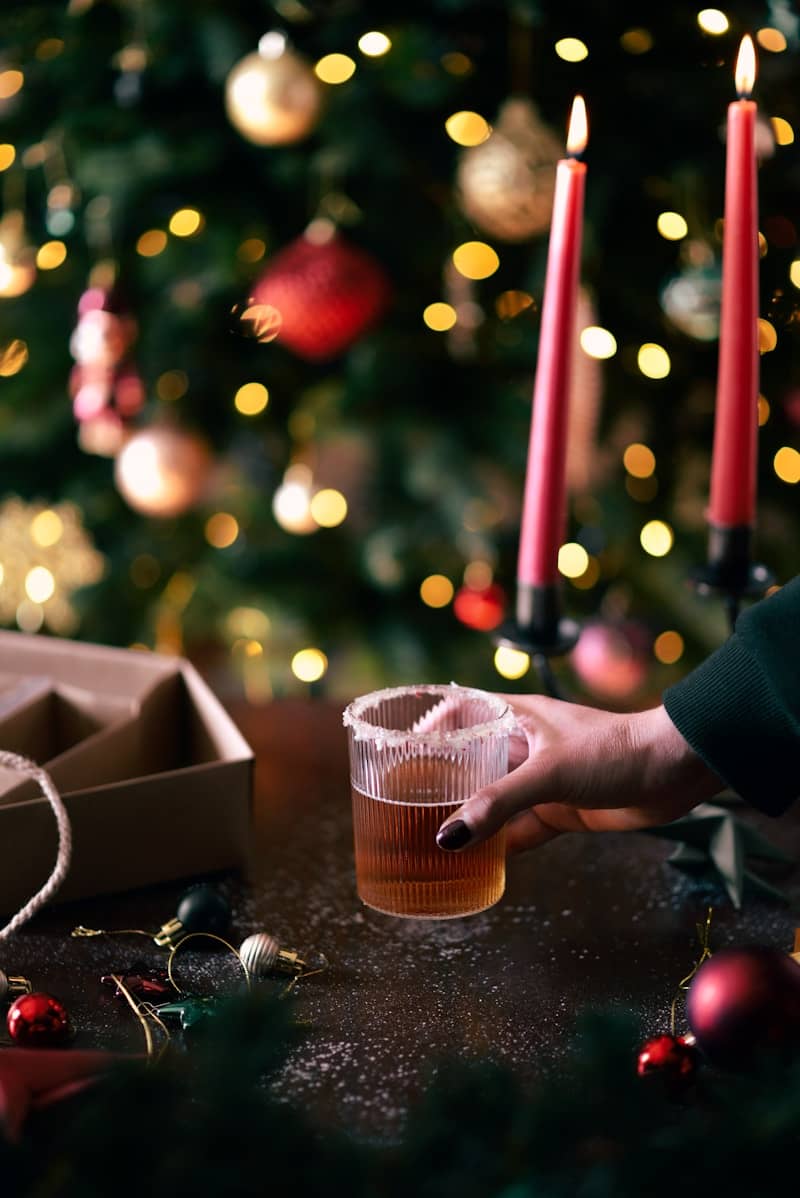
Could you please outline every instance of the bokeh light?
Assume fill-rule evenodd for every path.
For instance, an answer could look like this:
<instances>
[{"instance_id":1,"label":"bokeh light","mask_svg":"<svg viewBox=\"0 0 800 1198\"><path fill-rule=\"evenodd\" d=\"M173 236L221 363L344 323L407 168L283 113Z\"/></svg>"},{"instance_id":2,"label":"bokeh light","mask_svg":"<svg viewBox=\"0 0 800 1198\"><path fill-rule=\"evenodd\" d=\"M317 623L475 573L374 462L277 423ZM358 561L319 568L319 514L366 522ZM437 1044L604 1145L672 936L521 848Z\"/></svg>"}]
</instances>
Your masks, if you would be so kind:
<instances>
[{"instance_id":1,"label":"bokeh light","mask_svg":"<svg viewBox=\"0 0 800 1198\"><path fill-rule=\"evenodd\" d=\"M322 678L328 668L328 660L325 654L317 648L309 647L298 651L293 657L291 663L291 671L300 681L312 683Z\"/></svg>"},{"instance_id":2,"label":"bokeh light","mask_svg":"<svg viewBox=\"0 0 800 1198\"><path fill-rule=\"evenodd\" d=\"M727 15L719 9L711 8L701 10L697 14L697 22L699 27L705 32L718 37L728 31L729 25L729 21Z\"/></svg>"},{"instance_id":3,"label":"bokeh light","mask_svg":"<svg viewBox=\"0 0 800 1198\"><path fill-rule=\"evenodd\" d=\"M207 520L204 531L206 539L211 546L220 549L227 548L235 542L239 534L239 523L230 513L218 512L213 515Z\"/></svg>"},{"instance_id":4,"label":"bokeh light","mask_svg":"<svg viewBox=\"0 0 800 1198\"><path fill-rule=\"evenodd\" d=\"M663 664L674 664L682 657L684 650L684 640L679 632L672 630L666 630L657 636L653 645L653 653L657 660Z\"/></svg>"},{"instance_id":5,"label":"bokeh light","mask_svg":"<svg viewBox=\"0 0 800 1198\"><path fill-rule=\"evenodd\" d=\"M590 357L600 360L611 358L617 352L617 341L610 331L599 326L588 326L580 332L579 340L582 350Z\"/></svg>"},{"instance_id":6,"label":"bokeh light","mask_svg":"<svg viewBox=\"0 0 800 1198\"><path fill-rule=\"evenodd\" d=\"M790 280L795 287L800 288L800 259L796 259L791 262L789 273Z\"/></svg>"},{"instance_id":7,"label":"bokeh light","mask_svg":"<svg viewBox=\"0 0 800 1198\"><path fill-rule=\"evenodd\" d=\"M795 135L793 127L787 119L780 117L771 117L771 124L776 143L781 146L791 145L795 139Z\"/></svg>"},{"instance_id":8,"label":"bokeh light","mask_svg":"<svg viewBox=\"0 0 800 1198\"><path fill-rule=\"evenodd\" d=\"M30 533L31 537L35 544L43 548L47 548L57 544L63 535L64 527L61 516L55 511L51 509L43 509L31 520Z\"/></svg>"},{"instance_id":9,"label":"bokeh light","mask_svg":"<svg viewBox=\"0 0 800 1198\"><path fill-rule=\"evenodd\" d=\"M457 318L456 310L449 304L444 302L435 302L430 304L424 309L423 316L424 323L432 330L441 332L449 330L455 325Z\"/></svg>"},{"instance_id":10,"label":"bokeh light","mask_svg":"<svg viewBox=\"0 0 800 1198\"><path fill-rule=\"evenodd\" d=\"M669 375L671 367L669 355L663 347L655 343L645 343L639 349L637 356L638 366L642 374L651 379L662 379Z\"/></svg>"},{"instance_id":11,"label":"bokeh light","mask_svg":"<svg viewBox=\"0 0 800 1198\"><path fill-rule=\"evenodd\" d=\"M495 300L495 312L501 320L511 320L534 304L534 299L527 291L512 289L501 293Z\"/></svg>"},{"instance_id":12,"label":"bokeh light","mask_svg":"<svg viewBox=\"0 0 800 1198\"><path fill-rule=\"evenodd\" d=\"M20 91L24 82L24 77L23 72L17 69L8 69L0 72L0 100L9 99Z\"/></svg>"},{"instance_id":13,"label":"bokeh light","mask_svg":"<svg viewBox=\"0 0 800 1198\"><path fill-rule=\"evenodd\" d=\"M623 463L627 472L635 478L642 479L650 477L654 473L656 466L656 460L653 451L647 446L641 443L632 443L625 450L623 456Z\"/></svg>"},{"instance_id":14,"label":"bokeh light","mask_svg":"<svg viewBox=\"0 0 800 1198\"><path fill-rule=\"evenodd\" d=\"M170 370L161 374L156 381L155 388L157 397L163 401L174 402L181 398L186 394L189 384L188 376L181 370Z\"/></svg>"},{"instance_id":15,"label":"bokeh light","mask_svg":"<svg viewBox=\"0 0 800 1198\"><path fill-rule=\"evenodd\" d=\"M456 144L466 147L471 147L481 144L491 135L491 127L484 117L473 111L464 110L453 113L445 122L445 127L448 135Z\"/></svg>"},{"instance_id":16,"label":"bokeh light","mask_svg":"<svg viewBox=\"0 0 800 1198\"><path fill-rule=\"evenodd\" d=\"M145 257L153 257L158 255L166 248L168 240L167 235L163 230L157 229L151 229L142 234L138 239L136 245L136 250L139 255Z\"/></svg>"},{"instance_id":17,"label":"bokeh light","mask_svg":"<svg viewBox=\"0 0 800 1198\"><path fill-rule=\"evenodd\" d=\"M759 394L757 402L758 412L758 423L759 427L763 427L769 420L771 409L769 402L764 395Z\"/></svg>"},{"instance_id":18,"label":"bokeh light","mask_svg":"<svg viewBox=\"0 0 800 1198\"><path fill-rule=\"evenodd\" d=\"M52 270L63 264L67 257L67 249L65 243L59 240L52 240L41 245L36 255L36 266L42 270Z\"/></svg>"},{"instance_id":19,"label":"bokeh light","mask_svg":"<svg viewBox=\"0 0 800 1198\"><path fill-rule=\"evenodd\" d=\"M494 666L498 673L503 677L510 680L515 680L524 676L530 668L531 660L527 653L507 646L499 646L495 652L494 657Z\"/></svg>"},{"instance_id":20,"label":"bokeh light","mask_svg":"<svg viewBox=\"0 0 800 1198\"><path fill-rule=\"evenodd\" d=\"M173 235L180 237L190 237L199 231L202 227L204 222L201 213L196 209L188 207L176 210L171 217L168 224L169 230Z\"/></svg>"},{"instance_id":21,"label":"bokeh light","mask_svg":"<svg viewBox=\"0 0 800 1198\"><path fill-rule=\"evenodd\" d=\"M16 157L16 150L13 144L7 143L0 143L0 171L3 171L12 165Z\"/></svg>"},{"instance_id":22,"label":"bokeh light","mask_svg":"<svg viewBox=\"0 0 800 1198\"><path fill-rule=\"evenodd\" d=\"M673 529L666 523L660 520L651 520L644 525L640 533L640 542L645 551L650 555L656 557L666 556L672 548L674 541Z\"/></svg>"},{"instance_id":23,"label":"bokeh light","mask_svg":"<svg viewBox=\"0 0 800 1198\"><path fill-rule=\"evenodd\" d=\"M358 41L358 48L366 57L379 57L385 54L391 49L392 43L389 37L385 34L379 31L368 31L361 36Z\"/></svg>"},{"instance_id":24,"label":"bokeh light","mask_svg":"<svg viewBox=\"0 0 800 1198\"><path fill-rule=\"evenodd\" d=\"M55 591L55 579L51 571L42 565L31 567L26 576L24 584L26 594L31 602L39 604L47 602L53 595Z\"/></svg>"},{"instance_id":25,"label":"bokeh light","mask_svg":"<svg viewBox=\"0 0 800 1198\"><path fill-rule=\"evenodd\" d=\"M269 401L269 393L267 387L256 381L246 383L239 387L234 397L234 406L240 414L249 416L257 415L265 410Z\"/></svg>"},{"instance_id":26,"label":"bokeh light","mask_svg":"<svg viewBox=\"0 0 800 1198\"><path fill-rule=\"evenodd\" d=\"M454 586L450 579L441 574L433 574L426 577L420 585L420 595L423 603L432 608L441 608L446 606L452 601L454 593Z\"/></svg>"},{"instance_id":27,"label":"bokeh light","mask_svg":"<svg viewBox=\"0 0 800 1198\"><path fill-rule=\"evenodd\" d=\"M800 480L800 452L790 446L783 446L775 454L773 464L775 473L781 481L791 484L797 484Z\"/></svg>"},{"instance_id":28,"label":"bokeh light","mask_svg":"<svg viewBox=\"0 0 800 1198\"><path fill-rule=\"evenodd\" d=\"M555 53L563 60L572 63L576 63L582 61L587 58L589 51L586 45L582 40L572 37L567 37L558 40L555 44Z\"/></svg>"},{"instance_id":29,"label":"bokeh light","mask_svg":"<svg viewBox=\"0 0 800 1198\"><path fill-rule=\"evenodd\" d=\"M489 245L480 241L471 241L460 244L454 251L452 256L454 265L460 274L467 278L474 280L480 280L488 277L495 273L499 266L499 258L495 250Z\"/></svg>"},{"instance_id":30,"label":"bokeh light","mask_svg":"<svg viewBox=\"0 0 800 1198\"><path fill-rule=\"evenodd\" d=\"M20 372L29 361L29 352L27 344L23 339L15 338L0 348L0 377L11 377Z\"/></svg>"},{"instance_id":31,"label":"bokeh light","mask_svg":"<svg viewBox=\"0 0 800 1198\"><path fill-rule=\"evenodd\" d=\"M317 76L321 81L331 85L342 84L351 78L356 69L356 62L347 55L340 53L332 53L323 57L316 63L314 70Z\"/></svg>"},{"instance_id":32,"label":"bokeh light","mask_svg":"<svg viewBox=\"0 0 800 1198\"><path fill-rule=\"evenodd\" d=\"M577 578L584 574L589 564L589 554L583 546L575 542L568 542L560 546L558 554L558 570L564 576L571 579Z\"/></svg>"},{"instance_id":33,"label":"bokeh light","mask_svg":"<svg viewBox=\"0 0 800 1198\"><path fill-rule=\"evenodd\" d=\"M315 493L311 498L309 508L311 516L318 525L325 528L332 528L341 524L346 518L348 509L347 500L341 492L333 488L324 488Z\"/></svg>"},{"instance_id":34,"label":"bokeh light","mask_svg":"<svg viewBox=\"0 0 800 1198\"><path fill-rule=\"evenodd\" d=\"M256 237L252 237L244 240L237 248L237 257L241 262L254 263L261 260L264 256L266 252L266 244L263 239Z\"/></svg>"},{"instance_id":35,"label":"bokeh light","mask_svg":"<svg viewBox=\"0 0 800 1198\"><path fill-rule=\"evenodd\" d=\"M649 30L639 27L625 31L621 36L620 41L623 48L629 53L639 55L647 52L653 47L653 37Z\"/></svg>"},{"instance_id":36,"label":"bokeh light","mask_svg":"<svg viewBox=\"0 0 800 1198\"><path fill-rule=\"evenodd\" d=\"M667 240L682 240L688 233L688 225L684 217L675 211L664 211L657 217L657 228L660 235Z\"/></svg>"},{"instance_id":37,"label":"bokeh light","mask_svg":"<svg viewBox=\"0 0 800 1198\"><path fill-rule=\"evenodd\" d=\"M759 352L762 354L771 352L776 348L778 339L776 330L773 324L768 320L761 318L758 321L758 340Z\"/></svg>"},{"instance_id":38,"label":"bokeh light","mask_svg":"<svg viewBox=\"0 0 800 1198\"><path fill-rule=\"evenodd\" d=\"M786 50L787 46L787 41L785 35L778 29L771 27L766 27L757 31L756 35L756 39L759 45L764 49L774 53L778 53Z\"/></svg>"}]
</instances>

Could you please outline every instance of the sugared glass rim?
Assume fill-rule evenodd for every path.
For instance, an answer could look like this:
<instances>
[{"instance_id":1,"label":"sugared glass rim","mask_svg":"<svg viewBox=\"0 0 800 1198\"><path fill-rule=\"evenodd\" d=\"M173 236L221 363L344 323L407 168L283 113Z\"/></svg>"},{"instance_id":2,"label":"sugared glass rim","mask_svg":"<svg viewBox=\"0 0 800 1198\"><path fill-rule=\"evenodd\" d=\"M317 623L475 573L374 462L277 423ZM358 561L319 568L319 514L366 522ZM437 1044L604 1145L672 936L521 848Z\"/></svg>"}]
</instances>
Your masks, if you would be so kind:
<instances>
[{"instance_id":1,"label":"sugared glass rim","mask_svg":"<svg viewBox=\"0 0 800 1198\"><path fill-rule=\"evenodd\" d=\"M455 749L465 748L475 741L499 734L509 734L516 726L516 718L510 706L497 695L478 689L451 683L408 685L382 689L359 697L352 701L343 712L343 724L351 729L355 740L367 740L376 742L376 746L398 747L410 743ZM364 719L364 712L382 702L410 694L415 695L440 695L444 704L467 698L487 701L496 707L497 715L488 721L462 728L445 730L388 729Z\"/></svg>"}]
</instances>

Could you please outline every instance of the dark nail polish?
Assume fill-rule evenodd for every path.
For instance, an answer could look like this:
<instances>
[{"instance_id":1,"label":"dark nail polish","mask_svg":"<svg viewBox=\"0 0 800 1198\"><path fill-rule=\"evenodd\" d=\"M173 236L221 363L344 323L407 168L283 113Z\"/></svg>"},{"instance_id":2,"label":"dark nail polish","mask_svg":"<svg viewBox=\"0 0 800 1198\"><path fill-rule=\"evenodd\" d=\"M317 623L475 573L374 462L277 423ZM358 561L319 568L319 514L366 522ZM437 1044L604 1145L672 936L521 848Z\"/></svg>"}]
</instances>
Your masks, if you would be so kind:
<instances>
[{"instance_id":1,"label":"dark nail polish","mask_svg":"<svg viewBox=\"0 0 800 1198\"><path fill-rule=\"evenodd\" d=\"M438 833L436 839L439 847L446 850L456 850L465 847L471 839L471 833L469 828L463 820L458 819L444 826Z\"/></svg>"}]
</instances>

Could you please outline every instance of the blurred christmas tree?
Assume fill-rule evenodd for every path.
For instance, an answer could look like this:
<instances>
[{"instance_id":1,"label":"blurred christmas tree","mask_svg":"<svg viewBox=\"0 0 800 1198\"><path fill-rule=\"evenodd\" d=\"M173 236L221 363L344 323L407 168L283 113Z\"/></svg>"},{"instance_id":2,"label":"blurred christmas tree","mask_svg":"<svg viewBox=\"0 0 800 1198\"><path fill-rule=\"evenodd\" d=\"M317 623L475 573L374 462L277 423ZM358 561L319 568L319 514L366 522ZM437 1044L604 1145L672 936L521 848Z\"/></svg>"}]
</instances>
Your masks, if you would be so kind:
<instances>
[{"instance_id":1,"label":"blurred christmas tree","mask_svg":"<svg viewBox=\"0 0 800 1198\"><path fill-rule=\"evenodd\" d=\"M391 681L453 678L491 687L501 684L487 633L512 593L554 164L572 94L586 95L591 119L582 312L570 441L571 543L562 556L568 609L601 617L575 666L596 696L627 702L658 691L722 638L722 614L684 589L687 568L705 558L704 519L713 417L726 104L733 97L732 64L742 32L754 31L759 48L762 364L758 550L782 580L796 571L798 523L788 485L799 481L800 382L792 357L798 310L796 87L800 23L786 0L694 12L621 3L599 10L579 3L449 1L371 6L359 1L65 0L5 5L0 63L0 377L0 464L3 480L1 617L11 624L169 650L217 643L234 654L254 695L303 687L328 670L323 683L339 695ZM59 543L68 524L88 565L78 569ZM102 580L81 524L107 562Z\"/></svg>"}]
</instances>

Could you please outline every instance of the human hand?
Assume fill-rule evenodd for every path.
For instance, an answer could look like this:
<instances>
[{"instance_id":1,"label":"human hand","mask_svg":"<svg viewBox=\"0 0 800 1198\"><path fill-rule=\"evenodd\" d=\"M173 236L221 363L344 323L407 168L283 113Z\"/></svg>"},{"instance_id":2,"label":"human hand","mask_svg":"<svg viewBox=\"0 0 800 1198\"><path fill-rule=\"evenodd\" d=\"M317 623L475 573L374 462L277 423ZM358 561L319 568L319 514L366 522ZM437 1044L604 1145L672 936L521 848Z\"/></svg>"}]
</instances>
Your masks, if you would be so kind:
<instances>
[{"instance_id":1,"label":"human hand","mask_svg":"<svg viewBox=\"0 0 800 1198\"><path fill-rule=\"evenodd\" d=\"M616 714L544 697L504 695L516 714L521 733L510 740L508 774L470 797L440 828L436 841L442 849L458 850L486 839L506 823L509 854L534 848L565 831L629 831L673 820L724 788L724 782L697 756L672 723L663 706L639 713Z\"/></svg>"}]
</instances>

